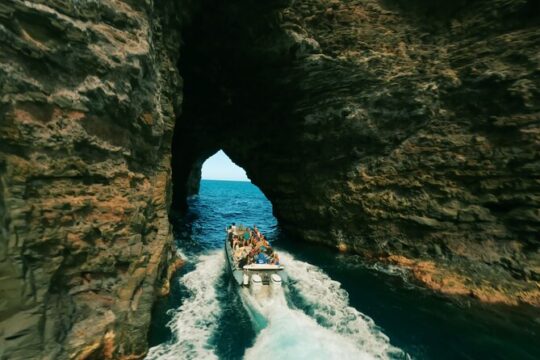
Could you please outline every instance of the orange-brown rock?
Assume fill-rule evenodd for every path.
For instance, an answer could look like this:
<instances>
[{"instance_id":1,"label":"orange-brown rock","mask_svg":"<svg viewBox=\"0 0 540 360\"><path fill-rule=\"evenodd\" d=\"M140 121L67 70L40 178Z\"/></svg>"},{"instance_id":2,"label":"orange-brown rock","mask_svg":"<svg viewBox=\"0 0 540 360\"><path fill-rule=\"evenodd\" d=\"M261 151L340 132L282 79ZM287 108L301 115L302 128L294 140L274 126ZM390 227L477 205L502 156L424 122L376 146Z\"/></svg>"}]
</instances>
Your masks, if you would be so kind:
<instances>
[{"instance_id":1,"label":"orange-brown rock","mask_svg":"<svg viewBox=\"0 0 540 360\"><path fill-rule=\"evenodd\" d=\"M168 216L173 191L178 204L197 189L203 160L222 148L268 196L282 228L297 237L376 257L395 255L421 283L442 292L470 295L486 301L537 304L540 275L540 57L540 6L536 0L489 0L453 1L403 0L147 1L9 0L0 2L0 302L0 356L8 359L100 357L135 358L144 356L152 303L162 290L175 254Z\"/></svg>"},{"instance_id":2,"label":"orange-brown rock","mask_svg":"<svg viewBox=\"0 0 540 360\"><path fill-rule=\"evenodd\" d=\"M266 4L208 1L184 31L185 49L179 65L185 80L184 108L173 142L173 173L175 193L184 195L196 191L202 162L221 147L268 197L281 226L298 238L377 257L393 254L459 269L476 284L486 283L512 297L540 280L540 85L539 2L530 0L429 1L425 0L278 1ZM460 293L459 278L453 286L434 279L434 287Z\"/></svg>"},{"instance_id":3,"label":"orange-brown rock","mask_svg":"<svg viewBox=\"0 0 540 360\"><path fill-rule=\"evenodd\" d=\"M536 306L540 306L540 283L535 281L531 281L524 283L516 282L511 286L506 286L502 287L500 283L502 279L493 277L492 281L484 280L479 283L474 281L476 275L463 273L463 269L453 268L445 264L437 264L433 261L418 260L412 259L399 255L390 255L379 260L396 265L408 270L413 280L425 287L444 294L449 295L469 296L486 303L498 303L508 305L513 305L526 304Z\"/></svg>"},{"instance_id":4,"label":"orange-brown rock","mask_svg":"<svg viewBox=\"0 0 540 360\"><path fill-rule=\"evenodd\" d=\"M0 3L0 181L0 359L114 359L143 357L147 349L146 339L151 309L175 252L167 216L171 198L170 155L174 122L181 100L181 81L175 66L179 53L179 32L173 29L180 22L172 2L163 4L115 0L93 1L25 1L11 0ZM171 31L162 32L164 24L171 24Z\"/></svg>"},{"instance_id":5,"label":"orange-brown rock","mask_svg":"<svg viewBox=\"0 0 540 360\"><path fill-rule=\"evenodd\" d=\"M167 268L166 274L163 278L163 284L160 289L159 294L162 296L166 296L170 294L170 282L172 277L174 273L184 266L185 262L182 258L178 258L177 259L171 262Z\"/></svg>"}]
</instances>

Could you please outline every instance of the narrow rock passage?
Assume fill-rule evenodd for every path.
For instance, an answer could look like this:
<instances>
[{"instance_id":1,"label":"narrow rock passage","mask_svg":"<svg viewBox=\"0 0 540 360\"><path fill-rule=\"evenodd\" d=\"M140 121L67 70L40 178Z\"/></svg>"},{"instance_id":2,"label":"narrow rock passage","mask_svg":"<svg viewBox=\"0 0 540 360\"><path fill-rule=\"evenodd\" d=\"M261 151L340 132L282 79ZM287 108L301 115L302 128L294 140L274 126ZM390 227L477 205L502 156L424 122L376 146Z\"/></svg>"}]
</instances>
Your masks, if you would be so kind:
<instances>
[{"instance_id":1,"label":"narrow rock passage","mask_svg":"<svg viewBox=\"0 0 540 360\"><path fill-rule=\"evenodd\" d=\"M407 1L403 0L295 0L256 1L240 0L155 1L7 0L0 3L0 345L0 357L19 359L37 358L82 359L143 358L148 350L147 337L153 304L166 290L176 260L169 216L172 208L186 208L187 195L197 193L201 163L220 148L242 167L271 202L273 213L290 240L324 244L329 255L334 248L353 253L380 266L391 264L405 270L415 283L468 304L472 300L516 310L540 304L540 182L540 58L540 3L536 0Z\"/></svg>"}]
</instances>

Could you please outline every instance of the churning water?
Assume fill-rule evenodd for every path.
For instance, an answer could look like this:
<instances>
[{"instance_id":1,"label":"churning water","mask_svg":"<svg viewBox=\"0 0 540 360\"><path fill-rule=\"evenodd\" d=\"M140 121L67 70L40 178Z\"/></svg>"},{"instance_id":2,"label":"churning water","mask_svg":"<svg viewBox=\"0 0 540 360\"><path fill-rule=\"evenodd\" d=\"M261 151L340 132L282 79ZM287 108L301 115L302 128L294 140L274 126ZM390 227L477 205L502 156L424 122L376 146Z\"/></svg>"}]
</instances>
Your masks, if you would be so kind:
<instances>
[{"instance_id":1,"label":"churning water","mask_svg":"<svg viewBox=\"0 0 540 360\"><path fill-rule=\"evenodd\" d=\"M172 219L179 251L188 262L173 281L171 296L161 300L154 309L150 340L151 347L147 360L198 359L341 359L392 359L423 358L451 359L494 358L537 359L538 321L531 313L510 313L506 310L465 308L407 285L395 271L380 272L364 266L358 257L337 254L328 249L297 242L280 233L269 202L256 186L246 182L212 181L202 180L200 195L190 199L189 213ZM232 222L258 226L278 250L290 279L273 298L255 298L232 282L227 272L223 250L224 228Z\"/></svg>"}]
</instances>

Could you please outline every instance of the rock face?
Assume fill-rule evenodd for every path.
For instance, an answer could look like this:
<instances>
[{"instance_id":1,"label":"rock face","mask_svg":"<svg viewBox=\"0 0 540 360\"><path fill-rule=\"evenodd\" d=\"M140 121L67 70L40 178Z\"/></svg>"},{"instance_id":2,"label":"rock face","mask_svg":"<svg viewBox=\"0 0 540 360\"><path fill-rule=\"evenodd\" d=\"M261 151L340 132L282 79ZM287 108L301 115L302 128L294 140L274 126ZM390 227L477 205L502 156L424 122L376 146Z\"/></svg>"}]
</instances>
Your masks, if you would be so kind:
<instances>
[{"instance_id":1,"label":"rock face","mask_svg":"<svg viewBox=\"0 0 540 360\"><path fill-rule=\"evenodd\" d=\"M180 109L181 83L175 65L179 52L178 11L173 8L174 2L160 4L140 1L13 1L0 3L0 181L0 359L72 359L137 358L144 355L151 308L156 294L161 291L174 252L167 214L171 196L170 149L176 111ZM171 27L167 34L161 29Z\"/></svg>"},{"instance_id":2,"label":"rock face","mask_svg":"<svg viewBox=\"0 0 540 360\"><path fill-rule=\"evenodd\" d=\"M540 150L540 24L539 7L536 1L389 1L301 1L289 5L277 3L273 6L235 2L211 2L185 32L186 45L180 68L185 80L185 111L177 128L173 156L177 169L175 186L196 182L197 169L208 154L222 148L267 195L282 226L302 238L361 253L373 259L394 262L410 268L413 276L425 285L444 292L471 295L487 301L540 304L540 256L539 252Z\"/></svg>"},{"instance_id":3,"label":"rock face","mask_svg":"<svg viewBox=\"0 0 540 360\"><path fill-rule=\"evenodd\" d=\"M391 0L204 1L66 0L11 0L0 4L0 329L0 358L90 359L143 357L152 300L167 287L163 275L171 272L173 248L167 214L173 189L179 204L186 195L197 191L201 165L207 157L222 147L270 199L281 226L301 238L357 252L376 261L388 261L410 268L413 276L427 286L443 292L474 296L485 301L540 304L539 204L540 200L540 9L536 0L419 1Z\"/></svg>"}]
</instances>

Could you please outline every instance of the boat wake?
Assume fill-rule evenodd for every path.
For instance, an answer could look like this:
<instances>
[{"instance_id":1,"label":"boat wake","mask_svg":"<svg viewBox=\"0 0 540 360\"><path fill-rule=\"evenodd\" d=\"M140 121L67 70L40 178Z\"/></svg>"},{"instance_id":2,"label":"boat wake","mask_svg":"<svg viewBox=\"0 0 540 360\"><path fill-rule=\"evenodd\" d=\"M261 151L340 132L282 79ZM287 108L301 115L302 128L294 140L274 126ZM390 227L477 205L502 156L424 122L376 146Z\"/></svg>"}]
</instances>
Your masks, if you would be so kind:
<instances>
[{"instance_id":1,"label":"boat wake","mask_svg":"<svg viewBox=\"0 0 540 360\"><path fill-rule=\"evenodd\" d=\"M250 316L254 327L258 333L251 346L244 354L244 358L261 360L270 359L408 359L404 352L390 344L388 338L374 323L371 319L348 305L348 295L338 282L333 280L320 269L308 263L297 260L291 255L280 251L281 258L290 279L289 284L278 290L270 297L251 295L247 288L241 288L240 293L243 304ZM198 257L196 269L180 278L182 285L186 287L190 295L175 312L174 317L168 325L173 331L174 339L170 342L153 347L147 356L147 360L197 359L216 359L219 351L209 342L217 330L224 304L220 303L218 290L224 269L225 260L221 250Z\"/></svg>"},{"instance_id":2,"label":"boat wake","mask_svg":"<svg viewBox=\"0 0 540 360\"><path fill-rule=\"evenodd\" d=\"M333 280L320 269L308 263L297 260L291 255L280 250L281 257L291 281L288 286L271 298L257 298L244 291L242 297L253 319L260 325L261 314L268 324L259 334L253 346L245 352L245 359L375 359L408 358L404 352L390 344L387 336L374 324L373 320L348 305L348 295L338 282ZM290 301L294 296L297 301Z\"/></svg>"},{"instance_id":3,"label":"boat wake","mask_svg":"<svg viewBox=\"0 0 540 360\"><path fill-rule=\"evenodd\" d=\"M190 294L176 310L172 319L168 325L171 329L174 336L172 341L151 348L146 358L148 360L208 359L214 359L218 358L208 342L218 325L221 309L217 294L216 285L224 270L225 260L222 252L217 250L205 255L201 255L196 259L197 263L195 269L182 277L180 281Z\"/></svg>"}]
</instances>

